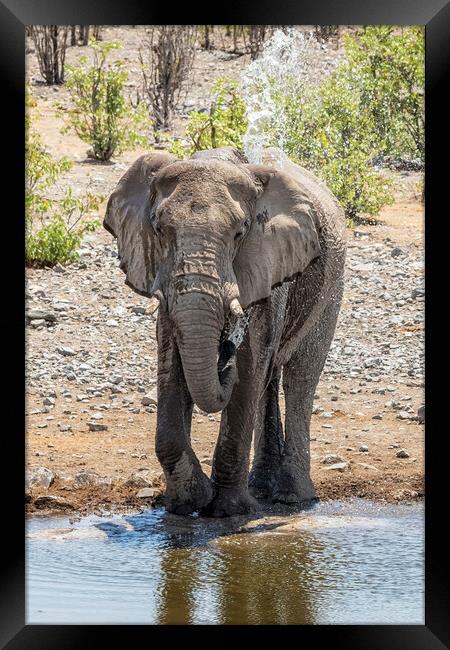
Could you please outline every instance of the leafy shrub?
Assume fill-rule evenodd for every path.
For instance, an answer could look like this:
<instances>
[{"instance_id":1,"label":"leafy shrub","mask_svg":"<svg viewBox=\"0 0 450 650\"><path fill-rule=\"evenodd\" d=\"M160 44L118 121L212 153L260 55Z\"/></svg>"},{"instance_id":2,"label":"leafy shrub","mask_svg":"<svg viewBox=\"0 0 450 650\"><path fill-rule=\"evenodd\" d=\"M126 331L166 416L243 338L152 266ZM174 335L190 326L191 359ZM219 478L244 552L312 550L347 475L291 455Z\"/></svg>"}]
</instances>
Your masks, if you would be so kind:
<instances>
[{"instance_id":1,"label":"leafy shrub","mask_svg":"<svg viewBox=\"0 0 450 650\"><path fill-rule=\"evenodd\" d=\"M189 119L186 128L186 136L192 143L186 148L177 141L172 143L171 152L180 157L184 157L200 150L230 146L242 150L243 146L242 140L247 128L246 109L245 104L238 92L238 83L232 79L218 78L212 88L212 99L208 112L192 111L189 115Z\"/></svg>"},{"instance_id":2,"label":"leafy shrub","mask_svg":"<svg viewBox=\"0 0 450 650\"><path fill-rule=\"evenodd\" d=\"M52 199L47 196L47 191L57 180L60 175L71 167L71 161L65 157L55 161L44 147L39 136L31 126L30 109L36 104L28 92L26 98L26 135L25 158L26 175L25 190L25 209L26 225L25 256L27 264L40 266L74 262L79 258L77 251L85 233L96 228L99 224L98 220L84 218L87 213L98 208L101 197L96 197L89 193L80 198L74 198L71 189L67 189L61 200Z\"/></svg>"},{"instance_id":3,"label":"leafy shrub","mask_svg":"<svg viewBox=\"0 0 450 650\"><path fill-rule=\"evenodd\" d=\"M298 93L294 92L289 98L284 97L283 132L278 135L284 139L284 148L287 154L304 166L310 169L323 179L341 203L348 218L352 220L362 213L374 215L385 205L393 201L392 181L370 164L378 149L377 137L372 117L360 111L360 99L357 86L344 74L339 66L320 86L313 95L303 89Z\"/></svg>"},{"instance_id":4,"label":"leafy shrub","mask_svg":"<svg viewBox=\"0 0 450 650\"><path fill-rule=\"evenodd\" d=\"M417 158L423 162L425 149L424 136L424 31L422 26L410 26L399 29L391 26L368 26L351 37L347 34L345 38L345 46L346 63L343 71L349 78L358 79L361 109L372 118L374 129L377 135L379 153L404 158Z\"/></svg>"},{"instance_id":5,"label":"leafy shrub","mask_svg":"<svg viewBox=\"0 0 450 650\"><path fill-rule=\"evenodd\" d=\"M127 73L123 70L121 61L115 61L109 70L105 68L108 52L119 47L117 43L100 43L93 40L89 42L94 52L93 64L87 68L83 67L87 62L87 57L80 57L80 66L66 66L71 73L67 82L74 108L68 110L68 129L74 130L81 140L91 145L96 159L106 161L115 154L140 145L144 146L148 144L148 138L138 132L150 126L144 107L133 108L124 96L124 85L128 77Z\"/></svg>"},{"instance_id":6,"label":"leafy shrub","mask_svg":"<svg viewBox=\"0 0 450 650\"><path fill-rule=\"evenodd\" d=\"M327 68L320 60L321 49L315 38L292 33L276 33L272 43L249 71L244 82L244 89L252 107L248 114L252 127L246 137L251 145L260 143L259 152L266 145L279 146L295 161L314 172L325 181L342 205L348 218L352 220L361 213L376 215L382 206L393 201L392 182L370 164L381 148L373 114L363 109L360 80L356 74L351 75L345 58L332 67ZM284 72L280 77L279 65ZM253 147L258 153L258 146Z\"/></svg>"}]
</instances>

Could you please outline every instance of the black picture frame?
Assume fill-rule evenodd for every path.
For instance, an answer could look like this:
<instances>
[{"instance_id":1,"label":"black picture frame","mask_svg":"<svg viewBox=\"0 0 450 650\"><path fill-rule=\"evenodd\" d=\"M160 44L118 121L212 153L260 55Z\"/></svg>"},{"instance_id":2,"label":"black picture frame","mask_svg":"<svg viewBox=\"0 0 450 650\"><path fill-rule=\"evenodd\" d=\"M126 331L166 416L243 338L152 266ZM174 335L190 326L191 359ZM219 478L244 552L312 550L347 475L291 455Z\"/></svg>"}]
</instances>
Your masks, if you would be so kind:
<instances>
[{"instance_id":1,"label":"black picture frame","mask_svg":"<svg viewBox=\"0 0 450 650\"><path fill-rule=\"evenodd\" d=\"M202 625L175 629L171 626L107 626L73 626L25 625L25 547L23 494L25 447L24 424L25 402L23 359L25 349L23 332L24 298L24 130L25 26L31 24L171 24L176 17L177 24L244 24L255 22L262 24L420 24L426 26L426 224L425 243L426 265L426 398L427 406L426 443L426 586L425 625L335 626L301 626L295 633L299 645L324 642L335 648L430 650L450 647L450 594L448 578L449 546L446 530L449 468L448 433L440 424L439 409L446 406L444 391L447 384L440 378L439 363L444 370L444 347L438 330L445 313L438 308L444 286L448 296L448 273L445 229L449 220L444 208L449 186L447 157L449 105L447 75L450 52L450 5L444 0L339 0L318 0L294 4L290 2L226 3L220 16L197 5L172 6L128 0L65 1L1 0L0 5L0 66L3 78L2 91L3 125L2 206L9 197L10 205L3 215L2 243L3 263L3 303L6 309L1 320L4 376L7 380L2 393L4 413L13 416L7 427L3 418L2 457L3 499L2 578L0 596L0 645L9 649L91 648L150 640L157 643L176 632L192 642L205 633ZM251 626L222 626L218 638L225 643L236 635L245 642L244 636L256 632ZM12 350L11 362L5 362L5 352ZM285 631L278 627L275 631L277 637Z\"/></svg>"}]
</instances>

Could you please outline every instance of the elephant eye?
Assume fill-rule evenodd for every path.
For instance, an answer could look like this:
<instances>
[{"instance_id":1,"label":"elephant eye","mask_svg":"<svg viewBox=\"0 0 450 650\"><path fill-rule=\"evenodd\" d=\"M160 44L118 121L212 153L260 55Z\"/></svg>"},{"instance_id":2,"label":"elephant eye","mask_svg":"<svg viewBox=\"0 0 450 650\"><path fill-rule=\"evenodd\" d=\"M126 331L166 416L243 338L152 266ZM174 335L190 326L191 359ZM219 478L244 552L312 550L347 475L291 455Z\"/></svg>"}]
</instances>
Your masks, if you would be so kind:
<instances>
[{"instance_id":1,"label":"elephant eye","mask_svg":"<svg viewBox=\"0 0 450 650\"><path fill-rule=\"evenodd\" d=\"M155 211L151 212L149 220L150 220L150 223L153 229L156 234L160 234L160 229L157 222L157 216Z\"/></svg>"},{"instance_id":2,"label":"elephant eye","mask_svg":"<svg viewBox=\"0 0 450 650\"><path fill-rule=\"evenodd\" d=\"M237 240L241 238L245 235L248 230L250 226L250 220L248 217L244 222L242 226L235 236L235 240Z\"/></svg>"}]
</instances>

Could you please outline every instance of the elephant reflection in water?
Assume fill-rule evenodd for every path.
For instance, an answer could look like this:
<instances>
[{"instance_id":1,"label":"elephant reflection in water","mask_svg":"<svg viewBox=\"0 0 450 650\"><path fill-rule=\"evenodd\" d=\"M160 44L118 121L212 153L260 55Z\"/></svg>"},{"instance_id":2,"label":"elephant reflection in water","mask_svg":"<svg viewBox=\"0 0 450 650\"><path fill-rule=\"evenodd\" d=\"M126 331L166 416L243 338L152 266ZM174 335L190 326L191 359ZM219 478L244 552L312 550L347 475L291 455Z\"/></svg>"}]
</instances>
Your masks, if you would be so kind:
<instances>
[{"instance_id":1,"label":"elephant reflection in water","mask_svg":"<svg viewBox=\"0 0 450 650\"><path fill-rule=\"evenodd\" d=\"M160 596L158 604L158 624L314 624L316 617L314 598L319 589L317 573L312 563L320 542L307 536L296 535L294 539L281 533L263 537L257 534L232 536L211 540L208 545L201 548L179 549L170 550L162 559Z\"/></svg>"}]
</instances>

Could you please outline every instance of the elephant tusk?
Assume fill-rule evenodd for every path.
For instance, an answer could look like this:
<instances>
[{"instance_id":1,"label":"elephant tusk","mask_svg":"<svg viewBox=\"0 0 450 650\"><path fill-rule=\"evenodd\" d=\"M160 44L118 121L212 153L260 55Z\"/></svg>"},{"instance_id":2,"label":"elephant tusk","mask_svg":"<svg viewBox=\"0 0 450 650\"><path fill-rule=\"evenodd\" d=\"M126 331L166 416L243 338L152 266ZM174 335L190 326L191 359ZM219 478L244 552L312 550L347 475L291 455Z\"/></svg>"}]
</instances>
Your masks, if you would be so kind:
<instances>
[{"instance_id":1,"label":"elephant tusk","mask_svg":"<svg viewBox=\"0 0 450 650\"><path fill-rule=\"evenodd\" d=\"M230 305L230 310L232 314L238 318L242 318L244 315L244 313L240 304L237 298L235 298L231 300Z\"/></svg>"}]
</instances>

